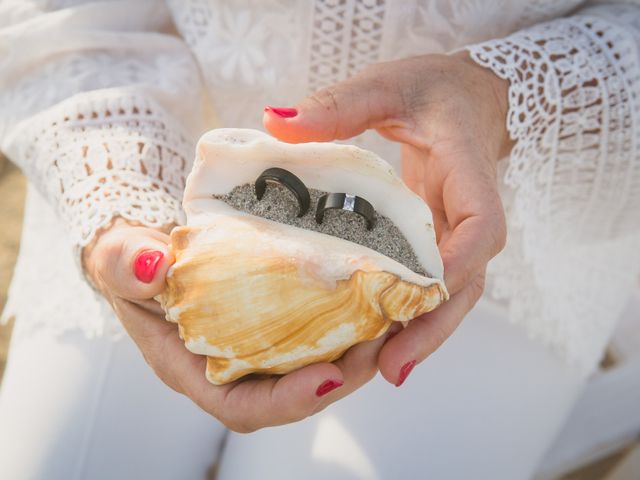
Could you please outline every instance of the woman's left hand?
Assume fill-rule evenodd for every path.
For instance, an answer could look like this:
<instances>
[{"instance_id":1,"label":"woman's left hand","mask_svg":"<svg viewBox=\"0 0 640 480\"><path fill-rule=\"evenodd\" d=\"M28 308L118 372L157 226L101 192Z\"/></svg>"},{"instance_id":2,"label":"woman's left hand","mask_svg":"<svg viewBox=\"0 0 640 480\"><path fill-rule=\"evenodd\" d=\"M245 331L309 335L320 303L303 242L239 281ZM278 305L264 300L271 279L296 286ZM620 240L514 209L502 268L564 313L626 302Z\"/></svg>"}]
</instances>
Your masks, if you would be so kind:
<instances>
[{"instance_id":1,"label":"woman's left hand","mask_svg":"<svg viewBox=\"0 0 640 480\"><path fill-rule=\"evenodd\" d=\"M411 369L439 347L452 333L483 293L486 264L503 248L506 241L506 230L504 214L497 188L496 168L498 160L508 154L511 147L506 125L508 83L473 62L465 51L452 55L428 55L371 66L351 79L323 90L304 100L294 108L266 107L263 124L277 138L290 142L328 141L353 137L368 129L374 129L387 139L402 143L404 181L426 201L433 213L438 243L445 267L445 282L451 296L449 301L434 311L412 320L405 329L384 344L378 355L378 368L388 381L398 386L403 383Z\"/></svg>"},{"instance_id":2,"label":"woman's left hand","mask_svg":"<svg viewBox=\"0 0 640 480\"><path fill-rule=\"evenodd\" d=\"M169 248L169 237L162 228L157 229L131 224L119 217L98 233L92 243L83 250L83 262L87 275L111 305L125 328L157 375L166 385L183 394L230 429L239 432L251 432L261 428L298 421L321 410L331 403L348 394L370 380L377 372L376 364L377 354L385 337L356 345L334 363L316 363L294 371L286 375L263 378L245 378L223 385L212 385L205 378L206 357L190 353L179 336L177 325L166 321L163 310L153 298L165 288L166 273L174 260Z\"/></svg>"}]
</instances>

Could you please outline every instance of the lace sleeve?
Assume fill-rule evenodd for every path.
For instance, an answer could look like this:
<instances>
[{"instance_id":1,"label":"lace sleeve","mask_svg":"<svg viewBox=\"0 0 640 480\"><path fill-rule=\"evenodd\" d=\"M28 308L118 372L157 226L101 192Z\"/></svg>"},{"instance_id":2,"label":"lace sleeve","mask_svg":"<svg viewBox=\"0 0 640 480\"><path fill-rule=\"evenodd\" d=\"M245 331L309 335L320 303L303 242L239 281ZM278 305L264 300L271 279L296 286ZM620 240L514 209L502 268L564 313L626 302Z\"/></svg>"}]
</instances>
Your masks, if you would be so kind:
<instances>
[{"instance_id":1,"label":"lace sleeve","mask_svg":"<svg viewBox=\"0 0 640 480\"><path fill-rule=\"evenodd\" d=\"M0 30L0 48L5 59L0 65L0 138L2 151L22 169L29 179L56 209L79 253L99 229L117 215L153 227L182 221L180 202L186 174L189 170L195 140L203 128L202 88L198 68L185 44L178 38L164 32L171 28L169 12L161 1L132 1L100 2L48 12L38 12Z\"/></svg>"},{"instance_id":2,"label":"lace sleeve","mask_svg":"<svg viewBox=\"0 0 640 480\"><path fill-rule=\"evenodd\" d=\"M640 266L638 247L640 227L640 6L600 5L582 10L573 16L541 24L502 38L466 47L474 60L510 82L507 127L516 143L503 179L513 197L508 211L511 249L495 262L494 296L509 299L513 321L525 323L534 336L555 347L587 373L598 359L591 352L602 352L615 322L609 321L624 307L624 297L633 285Z\"/></svg>"}]
</instances>

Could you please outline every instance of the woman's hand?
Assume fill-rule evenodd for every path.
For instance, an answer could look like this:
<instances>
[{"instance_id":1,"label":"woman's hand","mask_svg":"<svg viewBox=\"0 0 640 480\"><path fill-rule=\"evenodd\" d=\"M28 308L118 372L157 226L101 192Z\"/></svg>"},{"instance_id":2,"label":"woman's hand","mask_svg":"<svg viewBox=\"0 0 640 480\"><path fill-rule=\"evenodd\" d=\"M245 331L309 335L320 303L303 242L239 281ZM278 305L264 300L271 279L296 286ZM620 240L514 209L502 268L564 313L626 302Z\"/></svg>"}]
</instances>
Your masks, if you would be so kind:
<instances>
[{"instance_id":1,"label":"woman's hand","mask_svg":"<svg viewBox=\"0 0 640 480\"><path fill-rule=\"evenodd\" d=\"M328 141L353 137L368 129L373 129L390 140L402 143L403 176L407 184L426 201L433 213L438 242L445 268L445 281L452 299L436 310L415 319L383 346L378 356L378 366L384 377L397 386L403 383L411 369L439 347L452 333L483 292L486 264L504 247L506 236L504 213L497 190L496 164L511 148L506 127L508 83L471 61L465 51L451 56L429 55L371 66L351 79L323 90L304 100L294 108L265 108L264 125L275 137L288 142Z\"/></svg>"},{"instance_id":2,"label":"woman's hand","mask_svg":"<svg viewBox=\"0 0 640 480\"><path fill-rule=\"evenodd\" d=\"M162 231L131 225L119 218L113 225L103 231L83 252L83 262L87 274L109 302L148 363L164 383L178 392L185 394L204 410L216 417L230 429L240 432L249 432L263 427L293 422L305 418L351 392L372 378L377 371L377 355L384 338L361 344L351 349L337 362L314 364L281 377L241 380L222 386L213 386L205 378L206 357L190 353L178 335L177 325L165 321L161 306L153 298L163 290L168 269L174 260L168 250L169 236Z\"/></svg>"}]
</instances>

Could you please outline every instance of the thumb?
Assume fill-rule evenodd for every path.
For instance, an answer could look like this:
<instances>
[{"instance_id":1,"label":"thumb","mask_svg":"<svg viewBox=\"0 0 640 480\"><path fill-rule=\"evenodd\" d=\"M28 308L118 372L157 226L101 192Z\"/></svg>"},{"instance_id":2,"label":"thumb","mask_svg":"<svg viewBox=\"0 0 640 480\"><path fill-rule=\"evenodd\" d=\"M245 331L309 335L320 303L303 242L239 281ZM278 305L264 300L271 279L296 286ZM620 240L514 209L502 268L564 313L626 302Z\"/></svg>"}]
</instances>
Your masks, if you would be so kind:
<instances>
[{"instance_id":1,"label":"thumb","mask_svg":"<svg viewBox=\"0 0 640 480\"><path fill-rule=\"evenodd\" d=\"M321 90L297 104L295 108L265 107L263 122L264 126L272 135L281 140L292 143L316 141L328 141L351 138L370 128L382 128L397 114L401 112L402 102L397 87L393 88L392 80L383 65L376 65L345 81Z\"/></svg>"},{"instance_id":2,"label":"thumb","mask_svg":"<svg viewBox=\"0 0 640 480\"><path fill-rule=\"evenodd\" d=\"M93 275L100 287L106 294L134 301L150 299L162 292L164 288L166 273L174 259L168 248L169 237L163 233L143 227L119 228L118 230L105 233L99 240L91 253L94 270Z\"/></svg>"}]
</instances>

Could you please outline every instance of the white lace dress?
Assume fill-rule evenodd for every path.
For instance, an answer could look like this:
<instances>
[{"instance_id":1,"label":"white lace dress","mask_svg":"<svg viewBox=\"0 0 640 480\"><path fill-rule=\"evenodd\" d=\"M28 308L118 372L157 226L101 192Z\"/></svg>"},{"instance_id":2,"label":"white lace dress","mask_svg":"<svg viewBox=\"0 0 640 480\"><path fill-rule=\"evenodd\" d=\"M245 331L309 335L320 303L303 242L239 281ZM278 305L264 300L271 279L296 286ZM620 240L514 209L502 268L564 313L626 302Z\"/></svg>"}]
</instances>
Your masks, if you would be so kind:
<instances>
[{"instance_id":1,"label":"white lace dress","mask_svg":"<svg viewBox=\"0 0 640 480\"><path fill-rule=\"evenodd\" d=\"M21 252L4 317L17 316L21 334L82 329L88 335L118 334L120 327L102 300L95 296L73 264L80 248L115 214L153 226L181 220L180 197L198 136L213 125L259 128L264 105L290 106L313 91L346 78L372 62L468 48L474 60L510 81L508 129L516 144L500 175L510 231L507 247L490 265L488 296L509 303L510 319L586 375L595 367L640 268L640 6L636 2L429 0L224 1L218 0L160 1L5 0L0 5L0 149L24 170L30 181ZM398 148L367 133L356 141L397 163Z\"/></svg>"}]
</instances>

